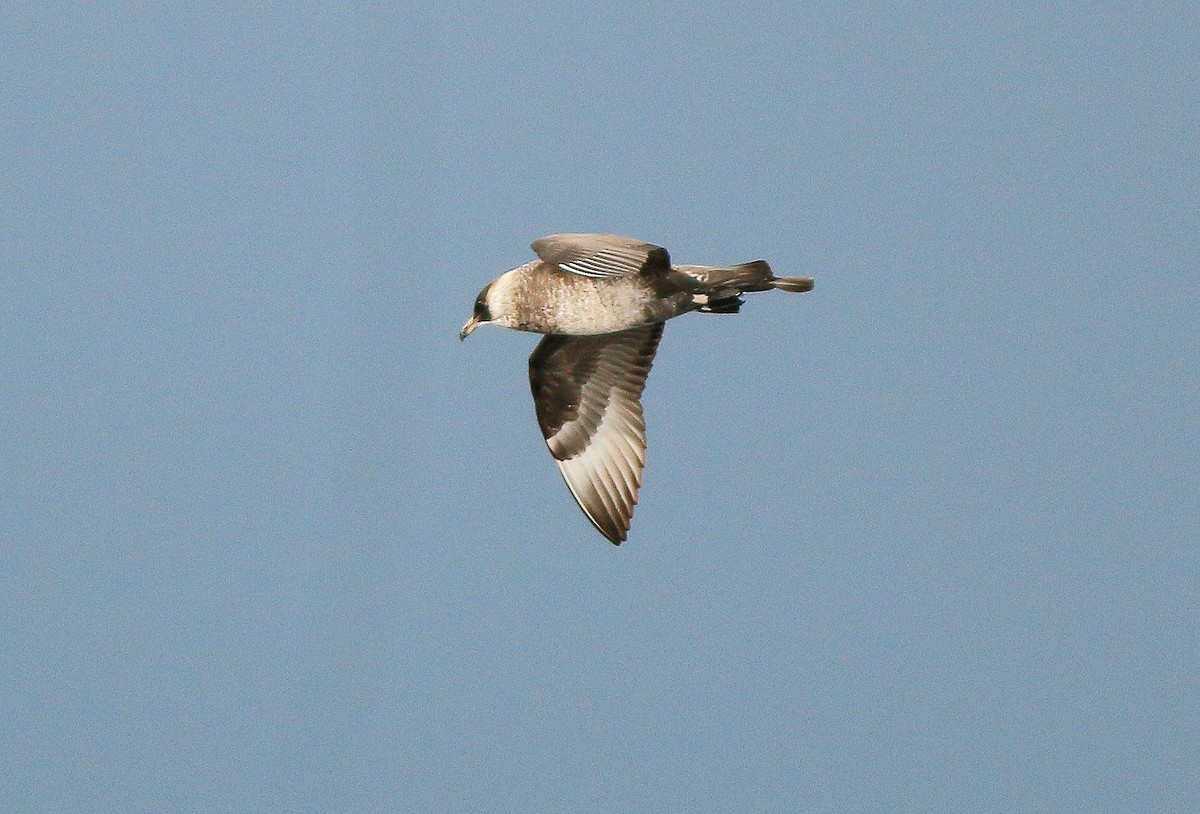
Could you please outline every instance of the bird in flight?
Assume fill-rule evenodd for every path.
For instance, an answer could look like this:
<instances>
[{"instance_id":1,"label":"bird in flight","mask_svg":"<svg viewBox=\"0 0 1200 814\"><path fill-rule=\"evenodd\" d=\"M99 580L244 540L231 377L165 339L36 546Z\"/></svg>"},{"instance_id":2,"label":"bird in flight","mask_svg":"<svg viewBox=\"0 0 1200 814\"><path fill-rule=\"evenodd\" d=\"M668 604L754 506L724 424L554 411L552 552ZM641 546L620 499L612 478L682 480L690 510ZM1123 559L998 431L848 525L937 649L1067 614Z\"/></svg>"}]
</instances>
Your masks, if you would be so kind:
<instances>
[{"instance_id":1,"label":"bird in flight","mask_svg":"<svg viewBox=\"0 0 1200 814\"><path fill-rule=\"evenodd\" d=\"M482 324L493 324L544 335L529 359L530 382L538 423L551 453L573 497L594 527L616 546L626 540L645 466L646 434L640 399L666 320L691 311L724 314L738 313L744 293L777 289L790 292L810 292L814 284L811 277L775 277L764 260L723 267L672 264L667 249L631 238L608 234L556 234L536 240L531 247L539 258L506 272L485 287L475 301L473 315L459 332L463 340Z\"/></svg>"}]
</instances>

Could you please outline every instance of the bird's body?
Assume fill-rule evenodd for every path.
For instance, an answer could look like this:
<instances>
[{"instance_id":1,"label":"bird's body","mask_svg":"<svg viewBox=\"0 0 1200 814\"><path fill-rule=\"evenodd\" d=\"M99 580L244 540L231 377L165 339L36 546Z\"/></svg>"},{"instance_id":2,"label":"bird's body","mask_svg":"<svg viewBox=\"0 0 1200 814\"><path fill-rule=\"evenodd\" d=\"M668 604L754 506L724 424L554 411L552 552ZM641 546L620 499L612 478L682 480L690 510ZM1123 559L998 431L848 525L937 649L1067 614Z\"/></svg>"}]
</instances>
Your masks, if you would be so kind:
<instances>
[{"instance_id":1,"label":"bird's body","mask_svg":"<svg viewBox=\"0 0 1200 814\"><path fill-rule=\"evenodd\" d=\"M500 276L489 287L492 313L504 315L494 320L505 327L544 334L581 335L606 334L654 322L660 322L692 309L692 293L681 289L661 295L656 293L654 281L641 274L615 278L594 278L564 272L554 265L538 260L523 265Z\"/></svg>"},{"instance_id":2,"label":"bird's body","mask_svg":"<svg viewBox=\"0 0 1200 814\"><path fill-rule=\"evenodd\" d=\"M539 425L570 491L592 524L614 544L625 541L640 487L646 444L640 397L666 320L692 310L736 314L744 292L777 289L800 292L812 289L812 278L776 278L763 260L729 267L673 266L665 249L630 238L603 234L561 234L540 239L531 245L539 258L507 272L486 286L477 299L474 314L459 334L464 339L480 324L491 323L546 335L529 359L531 384Z\"/></svg>"}]
</instances>

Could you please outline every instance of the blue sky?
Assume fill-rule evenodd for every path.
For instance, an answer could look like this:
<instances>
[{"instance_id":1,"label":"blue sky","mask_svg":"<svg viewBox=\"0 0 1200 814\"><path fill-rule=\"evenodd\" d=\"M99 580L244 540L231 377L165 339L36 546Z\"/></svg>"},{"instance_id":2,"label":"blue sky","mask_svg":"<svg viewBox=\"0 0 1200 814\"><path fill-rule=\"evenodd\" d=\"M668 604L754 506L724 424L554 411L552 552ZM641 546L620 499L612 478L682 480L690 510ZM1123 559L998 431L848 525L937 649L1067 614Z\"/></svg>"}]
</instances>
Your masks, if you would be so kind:
<instances>
[{"instance_id":1,"label":"blue sky","mask_svg":"<svg viewBox=\"0 0 1200 814\"><path fill-rule=\"evenodd\" d=\"M4 10L0 366L6 431L0 444L2 799L20 812L249 811L1181 811L1197 809L1200 376L1196 275L1200 262L1200 18L1192 4L719 4L560 4L533 7L208 4L166 11L133 4ZM650 459L630 541L617 550L595 533L569 498L539 435L527 389L528 335L486 328L461 345L456 334L485 282L529 258L529 241L559 231L614 231L664 244L683 263L768 259L778 273L814 275L817 290L803 297L757 294L735 318L688 315L669 324L645 395Z\"/></svg>"}]
</instances>

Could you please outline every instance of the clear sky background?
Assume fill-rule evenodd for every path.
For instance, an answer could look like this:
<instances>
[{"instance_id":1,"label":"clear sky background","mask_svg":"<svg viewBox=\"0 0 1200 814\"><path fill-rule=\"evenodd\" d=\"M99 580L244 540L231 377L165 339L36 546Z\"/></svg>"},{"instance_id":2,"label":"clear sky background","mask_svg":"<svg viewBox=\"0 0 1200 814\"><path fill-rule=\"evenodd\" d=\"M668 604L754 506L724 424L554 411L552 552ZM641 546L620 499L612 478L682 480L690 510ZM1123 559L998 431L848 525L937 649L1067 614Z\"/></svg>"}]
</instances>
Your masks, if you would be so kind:
<instances>
[{"instance_id":1,"label":"clear sky background","mask_svg":"<svg viewBox=\"0 0 1200 814\"><path fill-rule=\"evenodd\" d=\"M0 204L0 536L0 798L11 812L678 812L1179 812L1200 810L1200 292L1200 13L1194 3L558 4L168 4L8 4L0 14ZM630 541L616 549L591 529L562 484L533 420L525 363L536 337L488 327L461 345L456 335L486 281L531 257L529 241L559 231L614 231L664 244L680 262L770 261L778 273L814 275L812 295L756 294L738 317L685 316L669 324L646 394L650 461Z\"/></svg>"}]
</instances>

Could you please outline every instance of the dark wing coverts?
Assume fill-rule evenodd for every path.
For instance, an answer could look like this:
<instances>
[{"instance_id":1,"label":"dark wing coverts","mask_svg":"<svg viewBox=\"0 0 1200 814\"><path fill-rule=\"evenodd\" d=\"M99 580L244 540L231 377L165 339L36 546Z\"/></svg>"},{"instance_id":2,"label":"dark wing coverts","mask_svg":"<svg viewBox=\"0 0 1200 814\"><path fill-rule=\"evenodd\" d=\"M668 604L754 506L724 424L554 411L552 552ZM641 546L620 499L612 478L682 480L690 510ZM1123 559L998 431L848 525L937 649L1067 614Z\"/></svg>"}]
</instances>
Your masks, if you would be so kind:
<instances>
[{"instance_id":1,"label":"dark wing coverts","mask_svg":"<svg viewBox=\"0 0 1200 814\"><path fill-rule=\"evenodd\" d=\"M624 276L646 271L667 271L670 267L670 257L666 249L631 238L608 234L557 234L538 239L531 246L540 259L567 272L593 278L607 278Z\"/></svg>"},{"instance_id":2,"label":"dark wing coverts","mask_svg":"<svg viewBox=\"0 0 1200 814\"><path fill-rule=\"evenodd\" d=\"M549 448L573 496L594 526L616 545L625 540L637 499L645 463L646 435L640 398L662 333L662 322L605 335L587 336L546 335L529 358L530 380L538 421Z\"/></svg>"}]
</instances>

